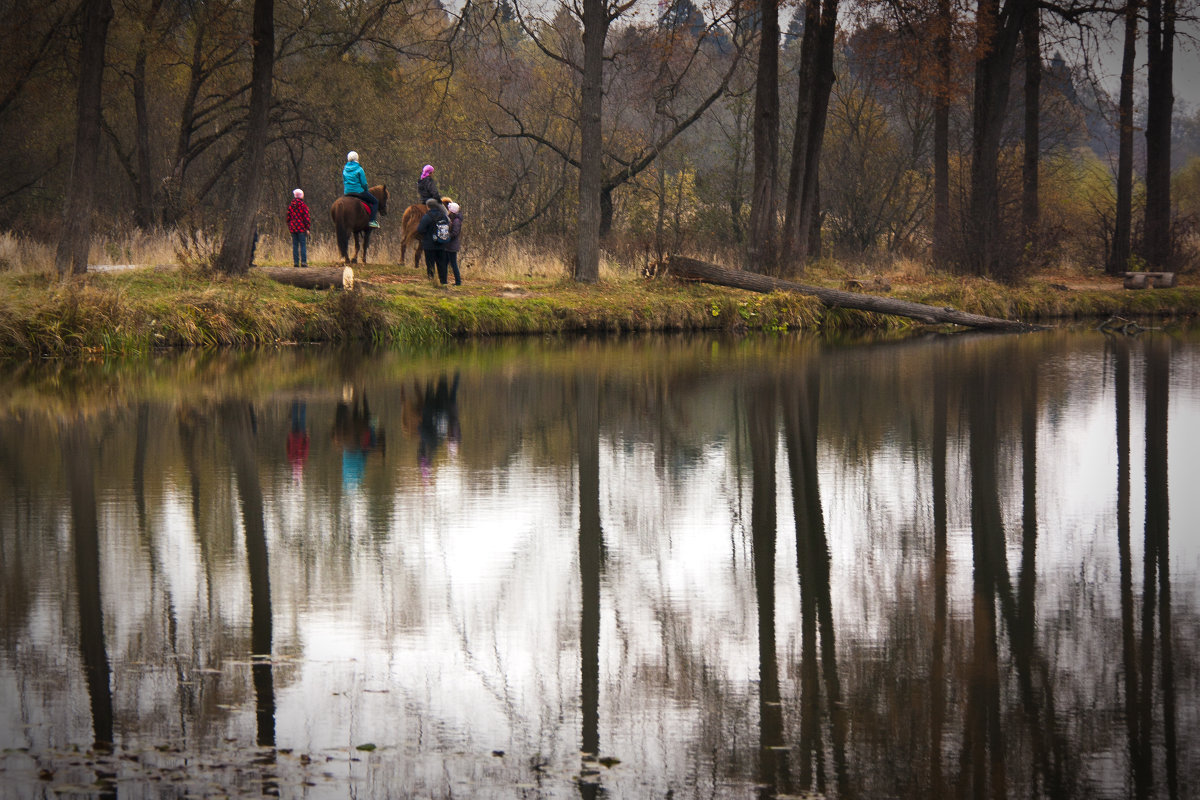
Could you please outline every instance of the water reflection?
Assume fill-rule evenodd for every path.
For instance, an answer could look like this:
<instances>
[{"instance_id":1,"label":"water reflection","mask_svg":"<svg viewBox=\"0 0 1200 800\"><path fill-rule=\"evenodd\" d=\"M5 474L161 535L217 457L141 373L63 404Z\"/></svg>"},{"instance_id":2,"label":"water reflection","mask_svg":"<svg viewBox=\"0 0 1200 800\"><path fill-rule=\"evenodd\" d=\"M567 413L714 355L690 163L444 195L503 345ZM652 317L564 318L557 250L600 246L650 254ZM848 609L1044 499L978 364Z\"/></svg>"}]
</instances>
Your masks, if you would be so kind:
<instances>
[{"instance_id":1,"label":"water reflection","mask_svg":"<svg viewBox=\"0 0 1200 800\"><path fill-rule=\"evenodd\" d=\"M0 393L0 778L15 797L40 797L45 783L153 797L214 791L342 797L447 796L778 797L814 791L829 797L1187 797L1200 780L1196 641L1200 508L1185 488L1200 463L1193 446L1200 427L1200 344L1194 336L1124 339L1054 334L1035 337L966 337L847 346L797 339L662 338L602 343L473 345L452 353L186 355L150 365L24 369Z\"/></svg>"}]
</instances>

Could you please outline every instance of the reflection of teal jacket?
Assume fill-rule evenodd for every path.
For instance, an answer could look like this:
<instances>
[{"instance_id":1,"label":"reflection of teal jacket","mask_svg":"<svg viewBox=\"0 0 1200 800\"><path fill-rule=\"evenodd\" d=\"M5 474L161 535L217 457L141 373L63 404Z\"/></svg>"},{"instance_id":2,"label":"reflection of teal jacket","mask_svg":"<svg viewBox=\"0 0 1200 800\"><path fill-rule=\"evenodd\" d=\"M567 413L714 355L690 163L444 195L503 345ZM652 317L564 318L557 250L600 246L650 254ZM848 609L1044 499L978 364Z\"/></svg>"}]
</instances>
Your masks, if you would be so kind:
<instances>
[{"instance_id":1,"label":"reflection of teal jacket","mask_svg":"<svg viewBox=\"0 0 1200 800\"><path fill-rule=\"evenodd\" d=\"M369 187L367 181L364 170L358 162L354 161L348 161L343 170L344 194L356 194L368 191Z\"/></svg>"}]
</instances>

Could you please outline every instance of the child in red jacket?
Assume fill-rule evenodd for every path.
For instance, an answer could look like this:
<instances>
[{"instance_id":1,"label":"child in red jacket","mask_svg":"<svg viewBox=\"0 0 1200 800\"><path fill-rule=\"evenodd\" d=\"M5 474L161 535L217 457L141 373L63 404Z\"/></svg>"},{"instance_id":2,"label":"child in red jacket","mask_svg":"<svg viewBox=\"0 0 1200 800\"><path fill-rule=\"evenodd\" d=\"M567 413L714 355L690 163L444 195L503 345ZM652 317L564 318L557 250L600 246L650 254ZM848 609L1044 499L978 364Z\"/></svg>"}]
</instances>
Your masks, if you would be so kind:
<instances>
[{"instance_id":1,"label":"child in red jacket","mask_svg":"<svg viewBox=\"0 0 1200 800\"><path fill-rule=\"evenodd\" d=\"M304 194L302 190L298 188L293 191L293 199L287 209L287 221L289 230L292 236L294 267L307 267L306 239L311 226L311 219L309 209L303 198Z\"/></svg>"}]
</instances>

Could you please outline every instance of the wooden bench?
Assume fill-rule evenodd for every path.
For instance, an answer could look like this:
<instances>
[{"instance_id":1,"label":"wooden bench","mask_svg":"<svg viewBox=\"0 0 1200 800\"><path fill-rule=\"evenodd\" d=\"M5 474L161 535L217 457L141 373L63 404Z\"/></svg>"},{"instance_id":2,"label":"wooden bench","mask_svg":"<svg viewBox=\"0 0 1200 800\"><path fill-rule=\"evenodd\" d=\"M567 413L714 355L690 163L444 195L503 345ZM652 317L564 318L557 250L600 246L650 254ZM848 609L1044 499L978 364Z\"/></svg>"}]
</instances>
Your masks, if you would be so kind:
<instances>
[{"instance_id":1,"label":"wooden bench","mask_svg":"<svg viewBox=\"0 0 1200 800\"><path fill-rule=\"evenodd\" d=\"M1124 288L1129 289L1162 288L1170 288L1178 285L1175 272L1124 272Z\"/></svg>"}]
</instances>

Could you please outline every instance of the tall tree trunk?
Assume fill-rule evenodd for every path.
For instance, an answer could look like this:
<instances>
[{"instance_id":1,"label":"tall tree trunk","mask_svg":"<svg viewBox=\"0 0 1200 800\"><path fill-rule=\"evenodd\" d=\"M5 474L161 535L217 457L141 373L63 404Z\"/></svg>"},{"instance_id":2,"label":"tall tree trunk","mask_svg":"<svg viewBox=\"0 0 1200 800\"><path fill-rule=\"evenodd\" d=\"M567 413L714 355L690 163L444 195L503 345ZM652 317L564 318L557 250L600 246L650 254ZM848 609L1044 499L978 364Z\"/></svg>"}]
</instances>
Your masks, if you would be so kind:
<instances>
[{"instance_id":1,"label":"tall tree trunk","mask_svg":"<svg viewBox=\"0 0 1200 800\"><path fill-rule=\"evenodd\" d=\"M762 0L759 58L756 82L754 121L754 170L749 242L746 253L746 269L762 274L775 274L778 262L776 220L777 212L776 205L779 113L778 86L779 29L777 0Z\"/></svg>"},{"instance_id":2,"label":"tall tree trunk","mask_svg":"<svg viewBox=\"0 0 1200 800\"><path fill-rule=\"evenodd\" d=\"M1125 20L1123 54L1119 98L1119 147L1117 177L1117 193L1112 246L1106 272L1112 276L1127 270L1132 249L1132 235L1133 138L1134 128L1133 112L1134 78L1138 24L1139 0L1127 0L1125 10Z\"/></svg>"},{"instance_id":3,"label":"tall tree trunk","mask_svg":"<svg viewBox=\"0 0 1200 800\"><path fill-rule=\"evenodd\" d=\"M811 131L810 117L812 112L815 88L816 42L820 25L820 0L806 0L804 7L804 27L801 40L797 84L798 89L795 120L787 192L785 200L785 217L782 244L782 253L785 261L802 261L807 240L799 237L801 192L807 166L804 156L808 151L808 141Z\"/></svg>"},{"instance_id":4,"label":"tall tree trunk","mask_svg":"<svg viewBox=\"0 0 1200 800\"><path fill-rule=\"evenodd\" d=\"M934 211L932 255L935 268L944 269L949 265L951 257L949 184L949 127L952 62L951 37L953 20L950 0L938 0L937 34L935 44L936 67L938 72L938 83L934 106Z\"/></svg>"},{"instance_id":5,"label":"tall tree trunk","mask_svg":"<svg viewBox=\"0 0 1200 800\"><path fill-rule=\"evenodd\" d=\"M798 270L806 260L817 254L820 246L819 169L829 101L834 79L833 64L838 0L825 0L823 7L819 0L811 0L806 5L805 30L801 45L801 70L796 123L786 204L783 249L784 258Z\"/></svg>"},{"instance_id":6,"label":"tall tree trunk","mask_svg":"<svg viewBox=\"0 0 1200 800\"><path fill-rule=\"evenodd\" d=\"M55 263L59 276L86 273L91 234L91 221L96 170L100 147L102 83L108 27L113 17L112 0L86 0L82 6L83 22L77 100L77 115L74 152L62 234L57 247Z\"/></svg>"},{"instance_id":7,"label":"tall tree trunk","mask_svg":"<svg viewBox=\"0 0 1200 800\"><path fill-rule=\"evenodd\" d=\"M215 267L224 274L244 274L250 267L255 234L255 220L260 196L272 85L274 46L273 0L255 0L253 16L253 54L248 129L239 191Z\"/></svg>"},{"instance_id":8,"label":"tall tree trunk","mask_svg":"<svg viewBox=\"0 0 1200 800\"><path fill-rule=\"evenodd\" d=\"M146 52L144 48L137 53L134 67L133 82L133 93L135 116L135 153L137 168L137 174L135 210L135 221L140 228L147 229L154 226L156 216L153 198L153 184L151 172L150 142L149 131L150 125L146 92Z\"/></svg>"},{"instance_id":9,"label":"tall tree trunk","mask_svg":"<svg viewBox=\"0 0 1200 800\"><path fill-rule=\"evenodd\" d=\"M146 72L149 49L155 22L165 0L153 0L142 19L143 29L139 38L132 73L132 92L134 104L135 128L134 154L136 163L135 198L135 221L140 228L147 229L153 227L157 218L154 196L150 148L150 122L148 106Z\"/></svg>"},{"instance_id":10,"label":"tall tree trunk","mask_svg":"<svg viewBox=\"0 0 1200 800\"><path fill-rule=\"evenodd\" d=\"M577 235L577 254L574 276L578 282L597 283L599 275L599 243L602 215L601 200L602 176L602 113L603 91L603 55L609 22L608 10L604 0L583 0L583 39L584 59L581 91L580 132L581 138Z\"/></svg>"},{"instance_id":11,"label":"tall tree trunk","mask_svg":"<svg viewBox=\"0 0 1200 800\"><path fill-rule=\"evenodd\" d=\"M1036 257L1038 248L1038 231L1040 214L1038 197L1039 183L1039 163L1040 93L1042 66L1040 44L1040 13L1035 5L1027 14L1023 30L1023 40L1025 63L1025 84L1023 176L1022 223L1026 258Z\"/></svg>"},{"instance_id":12,"label":"tall tree trunk","mask_svg":"<svg viewBox=\"0 0 1200 800\"><path fill-rule=\"evenodd\" d=\"M1030 0L1007 0L1002 10L997 0L981 0L978 6L976 24L977 33L974 92L970 208L963 265L968 271L1002 279L1015 278L1013 262L1001 239L998 164L1001 134L1009 96L1009 84L1016 46Z\"/></svg>"},{"instance_id":13,"label":"tall tree trunk","mask_svg":"<svg viewBox=\"0 0 1200 800\"><path fill-rule=\"evenodd\" d=\"M828 104L834 79L833 65L838 7L838 0L825 0L822 9L817 41L812 108L808 120L810 128L804 159L805 164L803 182L800 189L797 242L805 248L804 258L808 259L819 255L820 246L820 163L827 118Z\"/></svg>"},{"instance_id":14,"label":"tall tree trunk","mask_svg":"<svg viewBox=\"0 0 1200 800\"><path fill-rule=\"evenodd\" d=\"M1146 142L1146 159L1145 258L1151 267L1168 267L1172 256L1170 188L1171 150L1171 119L1173 108L1173 45L1175 18L1175 0L1148 0L1148 60Z\"/></svg>"}]
</instances>

